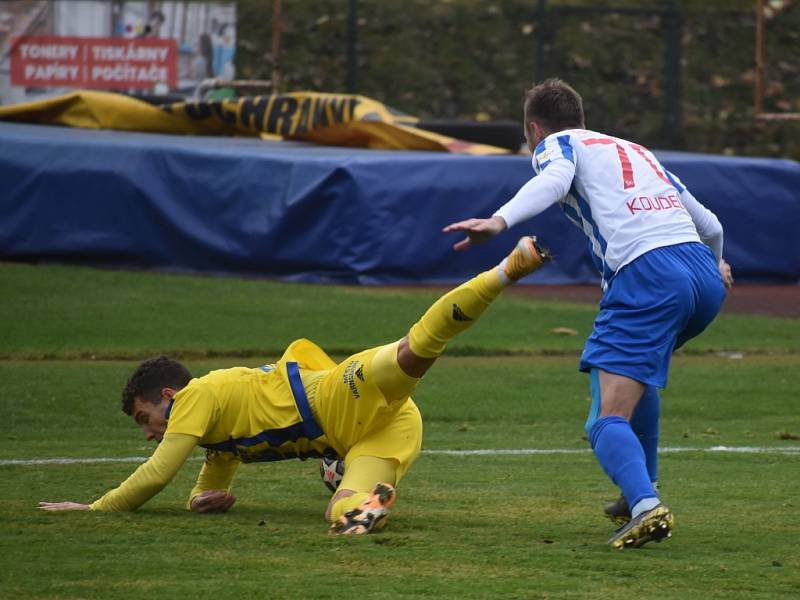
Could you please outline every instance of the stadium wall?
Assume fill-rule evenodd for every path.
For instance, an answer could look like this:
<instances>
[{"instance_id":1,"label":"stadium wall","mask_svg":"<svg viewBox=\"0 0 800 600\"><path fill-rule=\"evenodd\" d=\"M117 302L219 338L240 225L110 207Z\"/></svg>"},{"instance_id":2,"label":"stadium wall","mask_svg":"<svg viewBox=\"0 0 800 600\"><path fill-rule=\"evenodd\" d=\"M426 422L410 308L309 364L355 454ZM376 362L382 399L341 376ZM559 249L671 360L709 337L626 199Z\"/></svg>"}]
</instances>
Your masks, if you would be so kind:
<instances>
[{"instance_id":1,"label":"stadium wall","mask_svg":"<svg viewBox=\"0 0 800 600\"><path fill-rule=\"evenodd\" d=\"M531 278L532 282L555 284L595 283L599 280L587 253L585 237L554 208L486 244L459 254L450 249L458 237L440 233L443 225L471 216L486 216L503 203L532 175L529 159L523 156L468 156L429 152L381 151L313 146L287 142L271 143L253 139L145 134L0 123L0 258L7 260L56 261L118 267L263 276L293 281L372 284L455 283L499 261L521 234L536 233L558 258ZM725 225L725 256L734 267L737 281L800 283L800 164L787 160L740 158L665 152L656 154Z\"/></svg>"}]
</instances>

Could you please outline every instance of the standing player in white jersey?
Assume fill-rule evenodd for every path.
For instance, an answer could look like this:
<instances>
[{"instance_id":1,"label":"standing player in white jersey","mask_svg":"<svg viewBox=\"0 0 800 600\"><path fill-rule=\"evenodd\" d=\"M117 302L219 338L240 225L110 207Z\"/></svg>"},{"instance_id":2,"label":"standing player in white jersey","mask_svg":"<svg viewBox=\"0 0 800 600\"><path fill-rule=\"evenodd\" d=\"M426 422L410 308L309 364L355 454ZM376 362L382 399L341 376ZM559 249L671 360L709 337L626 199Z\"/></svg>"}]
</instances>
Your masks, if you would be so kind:
<instances>
[{"instance_id":1,"label":"standing player in white jersey","mask_svg":"<svg viewBox=\"0 0 800 600\"><path fill-rule=\"evenodd\" d=\"M623 525L607 542L614 548L634 547L670 536L674 515L659 499L656 483L660 402L657 388L665 388L672 351L703 331L717 314L732 280L730 268L722 258L723 230L716 216L698 202L675 175L666 170L649 150L635 143L585 129L581 96L565 82L552 78L528 90L524 106L525 132L536 175L489 219L469 219L446 226L443 232L464 232L468 236L453 246L460 251L538 214L556 202L587 237L592 257L602 277L603 294L598 315L580 359L580 370L590 374L592 406L585 428L598 462L622 492L622 498L606 508L606 514Z\"/></svg>"}]
</instances>

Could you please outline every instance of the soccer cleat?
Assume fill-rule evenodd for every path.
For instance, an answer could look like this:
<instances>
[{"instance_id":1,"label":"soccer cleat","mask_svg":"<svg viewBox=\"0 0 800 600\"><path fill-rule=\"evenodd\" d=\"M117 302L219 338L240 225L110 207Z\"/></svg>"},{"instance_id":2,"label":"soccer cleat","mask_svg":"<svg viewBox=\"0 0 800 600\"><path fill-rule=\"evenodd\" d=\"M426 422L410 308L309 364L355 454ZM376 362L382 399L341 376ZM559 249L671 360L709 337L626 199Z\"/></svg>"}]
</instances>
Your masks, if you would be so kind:
<instances>
[{"instance_id":1,"label":"soccer cleat","mask_svg":"<svg viewBox=\"0 0 800 600\"><path fill-rule=\"evenodd\" d=\"M631 512L627 502L624 496L620 495L618 499L606 505L604 509L605 515L613 522L619 526L622 526L628 523L631 519Z\"/></svg>"},{"instance_id":2,"label":"soccer cleat","mask_svg":"<svg viewBox=\"0 0 800 600\"><path fill-rule=\"evenodd\" d=\"M508 256L503 267L506 277L511 281L516 281L540 268L544 263L552 259L552 257L548 250L539 245L535 236L527 236L520 239L515 248Z\"/></svg>"},{"instance_id":3,"label":"soccer cleat","mask_svg":"<svg viewBox=\"0 0 800 600\"><path fill-rule=\"evenodd\" d=\"M382 527L390 509L395 504L396 494L394 487L387 483L378 483L370 495L363 501L359 507L342 515L339 520L331 525L330 533L334 535L356 535L369 533L375 529Z\"/></svg>"},{"instance_id":4,"label":"soccer cleat","mask_svg":"<svg viewBox=\"0 0 800 600\"><path fill-rule=\"evenodd\" d=\"M671 533L674 523L674 518L669 508L662 504L658 504L652 510L646 511L631 519L627 524L622 527L608 540L608 544L614 549L621 550L627 548L637 548L651 541L659 542L665 538L671 537Z\"/></svg>"}]
</instances>

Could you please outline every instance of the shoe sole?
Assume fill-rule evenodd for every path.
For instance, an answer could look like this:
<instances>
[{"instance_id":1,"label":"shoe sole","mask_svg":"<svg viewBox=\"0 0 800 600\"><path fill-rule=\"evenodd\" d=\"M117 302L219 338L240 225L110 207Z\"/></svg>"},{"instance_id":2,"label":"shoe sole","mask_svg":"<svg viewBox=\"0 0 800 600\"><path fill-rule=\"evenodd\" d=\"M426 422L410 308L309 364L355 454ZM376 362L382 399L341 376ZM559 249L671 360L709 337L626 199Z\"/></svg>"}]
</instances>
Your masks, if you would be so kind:
<instances>
[{"instance_id":1,"label":"shoe sole","mask_svg":"<svg viewBox=\"0 0 800 600\"><path fill-rule=\"evenodd\" d=\"M637 548L651 541L659 542L663 539L671 537L674 524L674 517L669 509L663 506L653 509L651 514L622 534L611 538L608 543L613 549L620 550L628 548Z\"/></svg>"},{"instance_id":2,"label":"shoe sole","mask_svg":"<svg viewBox=\"0 0 800 600\"><path fill-rule=\"evenodd\" d=\"M384 526L384 522L390 511L385 508L374 508L370 509L362 510L360 516L365 514L371 516L371 518L366 518L364 522L351 523L342 529L338 529L336 525L340 525L344 526L346 524L337 524L331 528L330 535L363 535L371 532Z\"/></svg>"},{"instance_id":3,"label":"shoe sole","mask_svg":"<svg viewBox=\"0 0 800 600\"><path fill-rule=\"evenodd\" d=\"M374 508L381 507L389 509L394 505L396 498L396 494L394 488L388 484L378 483L367 501L367 508Z\"/></svg>"},{"instance_id":4,"label":"shoe sole","mask_svg":"<svg viewBox=\"0 0 800 600\"><path fill-rule=\"evenodd\" d=\"M532 241L532 245L538 257L541 262L540 267L542 263L543 264L552 260L552 255L548 249L540 245L536 236L529 236Z\"/></svg>"}]
</instances>

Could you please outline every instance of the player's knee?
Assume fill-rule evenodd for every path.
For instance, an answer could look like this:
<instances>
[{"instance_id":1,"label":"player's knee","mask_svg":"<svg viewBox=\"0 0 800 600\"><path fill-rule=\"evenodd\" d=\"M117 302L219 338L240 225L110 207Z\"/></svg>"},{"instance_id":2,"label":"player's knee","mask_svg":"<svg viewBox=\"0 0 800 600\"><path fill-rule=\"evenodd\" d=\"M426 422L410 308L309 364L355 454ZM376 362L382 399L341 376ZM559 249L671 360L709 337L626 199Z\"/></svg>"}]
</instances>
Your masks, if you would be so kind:
<instances>
[{"instance_id":1,"label":"player's knee","mask_svg":"<svg viewBox=\"0 0 800 600\"><path fill-rule=\"evenodd\" d=\"M419 380L406 372L401 365L400 358L402 341L384 346L377 351L373 359L371 367L375 383L389 403L400 401L408 397L414 390Z\"/></svg>"},{"instance_id":2,"label":"player's knee","mask_svg":"<svg viewBox=\"0 0 800 600\"><path fill-rule=\"evenodd\" d=\"M399 366L406 375L413 378L421 378L435 362L436 357L430 358L422 357L415 354L411 348L408 337L405 337L398 342L396 359Z\"/></svg>"}]
</instances>

